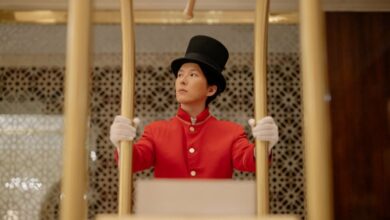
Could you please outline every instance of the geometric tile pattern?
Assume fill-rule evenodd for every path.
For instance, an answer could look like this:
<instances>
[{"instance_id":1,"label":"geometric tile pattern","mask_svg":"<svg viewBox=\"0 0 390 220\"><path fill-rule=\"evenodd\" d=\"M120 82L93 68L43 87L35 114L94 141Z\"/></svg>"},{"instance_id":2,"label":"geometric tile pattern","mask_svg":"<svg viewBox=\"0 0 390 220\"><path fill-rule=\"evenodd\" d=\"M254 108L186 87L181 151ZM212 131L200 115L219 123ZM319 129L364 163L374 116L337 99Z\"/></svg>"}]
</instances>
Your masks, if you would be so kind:
<instances>
[{"instance_id":1,"label":"geometric tile pattern","mask_svg":"<svg viewBox=\"0 0 390 220\"><path fill-rule=\"evenodd\" d=\"M62 143L62 118L64 95L63 91L64 67L52 66L8 66L0 68L0 185L0 218L13 220L15 215L20 219L56 219L58 215L58 208L60 197L60 187ZM302 137L302 122L299 57L298 53L269 53L267 83L268 113L273 116L279 126L280 140L274 148L272 165L269 172L270 180L270 213L293 213L305 218L304 181ZM115 213L117 209L118 170L113 159L113 150L108 137L109 128L114 116L120 113L121 66L106 65L93 67L91 82L90 130L88 138L90 187L87 195L89 207L89 218L93 218L98 213ZM144 126L154 120L171 117L175 114L177 106L173 89L173 77L169 69L169 61L179 55L172 53L142 53L137 55L135 98L135 114L141 119L140 132ZM253 57L251 53L232 53L224 73L227 80L227 90L210 105L211 112L218 118L234 121L243 125L248 132L247 120L253 116ZM254 174L236 171L232 177L237 180L254 180ZM135 178L153 178L153 169L135 173Z\"/></svg>"},{"instance_id":2,"label":"geometric tile pattern","mask_svg":"<svg viewBox=\"0 0 390 220\"><path fill-rule=\"evenodd\" d=\"M40 219L41 204L46 201L46 194L50 189L50 187L58 182L61 176L62 145L63 135L62 129L63 125L61 115L54 115L0 114L0 172L0 193L1 197L0 202L0 216L4 219ZM17 216L20 218L14 218L11 216Z\"/></svg>"}]
</instances>

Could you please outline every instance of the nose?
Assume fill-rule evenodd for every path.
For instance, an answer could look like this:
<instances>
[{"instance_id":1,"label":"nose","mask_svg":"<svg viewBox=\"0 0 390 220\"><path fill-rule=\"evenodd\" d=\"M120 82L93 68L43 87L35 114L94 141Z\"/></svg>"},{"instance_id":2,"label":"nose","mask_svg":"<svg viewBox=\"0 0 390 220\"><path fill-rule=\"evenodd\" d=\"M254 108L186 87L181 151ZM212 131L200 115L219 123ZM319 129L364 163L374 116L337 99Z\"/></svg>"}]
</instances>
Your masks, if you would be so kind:
<instances>
[{"instance_id":1,"label":"nose","mask_svg":"<svg viewBox=\"0 0 390 220\"><path fill-rule=\"evenodd\" d=\"M185 76L178 77L177 79L179 82L179 84L184 85L188 84L187 83L187 76L183 75Z\"/></svg>"}]
</instances>

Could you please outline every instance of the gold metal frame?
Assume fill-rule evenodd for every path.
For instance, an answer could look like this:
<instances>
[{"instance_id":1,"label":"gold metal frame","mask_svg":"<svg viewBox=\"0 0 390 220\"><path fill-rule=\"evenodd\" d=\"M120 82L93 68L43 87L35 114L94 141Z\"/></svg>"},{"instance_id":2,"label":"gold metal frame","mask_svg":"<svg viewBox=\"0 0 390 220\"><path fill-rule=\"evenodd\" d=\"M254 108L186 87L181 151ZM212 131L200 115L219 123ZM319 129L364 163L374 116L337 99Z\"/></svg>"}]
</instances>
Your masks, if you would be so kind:
<instances>
[{"instance_id":1,"label":"gold metal frame","mask_svg":"<svg viewBox=\"0 0 390 220\"><path fill-rule=\"evenodd\" d=\"M178 11L158 10L154 11L148 10L139 10L134 12L134 19L136 24L253 24L255 19L254 11L194 11L194 19L188 20L182 11ZM42 24L63 24L67 22L67 11L43 10L31 10L27 11L11 10L0 10L0 23L19 23ZM92 22L96 24L120 24L120 12L112 10L102 11L104 10L93 11ZM269 18L269 22L275 24L294 24L298 23L298 13L294 12L289 13L285 13L271 14Z\"/></svg>"}]
</instances>

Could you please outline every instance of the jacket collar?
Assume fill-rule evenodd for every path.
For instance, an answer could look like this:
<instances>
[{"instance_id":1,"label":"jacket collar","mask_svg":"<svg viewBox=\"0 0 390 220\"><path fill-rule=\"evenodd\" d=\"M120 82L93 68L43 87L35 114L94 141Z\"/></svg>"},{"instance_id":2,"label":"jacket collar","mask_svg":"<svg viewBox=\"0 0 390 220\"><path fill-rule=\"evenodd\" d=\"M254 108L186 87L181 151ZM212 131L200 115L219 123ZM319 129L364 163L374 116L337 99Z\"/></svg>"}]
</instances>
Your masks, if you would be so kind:
<instances>
[{"instance_id":1,"label":"jacket collar","mask_svg":"<svg viewBox=\"0 0 390 220\"><path fill-rule=\"evenodd\" d=\"M191 116L180 107L179 106L177 113L177 117L182 120L189 123L194 125L197 124L201 123L208 119L210 117L210 113L208 108L206 107L201 113L196 116L196 118L191 118Z\"/></svg>"}]
</instances>

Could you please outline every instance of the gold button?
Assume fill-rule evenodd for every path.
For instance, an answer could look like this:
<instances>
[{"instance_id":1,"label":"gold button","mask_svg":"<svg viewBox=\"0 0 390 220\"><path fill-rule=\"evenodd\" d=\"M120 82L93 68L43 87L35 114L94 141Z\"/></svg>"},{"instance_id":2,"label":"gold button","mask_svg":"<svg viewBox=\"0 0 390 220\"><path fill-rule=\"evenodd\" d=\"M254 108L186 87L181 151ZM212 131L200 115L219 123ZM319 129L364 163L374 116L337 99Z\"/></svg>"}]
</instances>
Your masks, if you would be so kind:
<instances>
[{"instance_id":1,"label":"gold button","mask_svg":"<svg viewBox=\"0 0 390 220\"><path fill-rule=\"evenodd\" d=\"M196 176L196 171L192 170L190 173L191 176Z\"/></svg>"},{"instance_id":2,"label":"gold button","mask_svg":"<svg viewBox=\"0 0 390 220\"><path fill-rule=\"evenodd\" d=\"M195 150L192 146L189 150L189 151L191 154L195 152Z\"/></svg>"},{"instance_id":3,"label":"gold button","mask_svg":"<svg viewBox=\"0 0 390 220\"><path fill-rule=\"evenodd\" d=\"M192 133L193 132L195 131L195 128L191 126L189 129Z\"/></svg>"}]
</instances>

